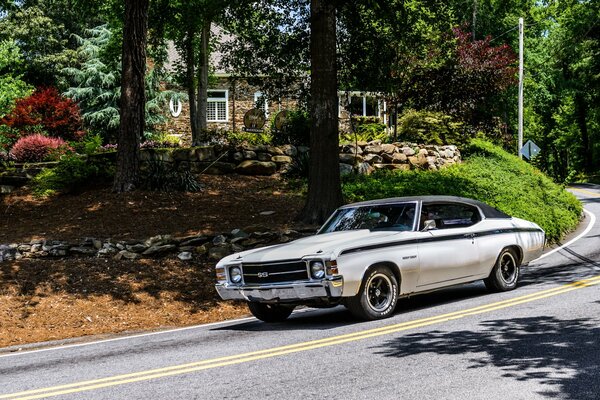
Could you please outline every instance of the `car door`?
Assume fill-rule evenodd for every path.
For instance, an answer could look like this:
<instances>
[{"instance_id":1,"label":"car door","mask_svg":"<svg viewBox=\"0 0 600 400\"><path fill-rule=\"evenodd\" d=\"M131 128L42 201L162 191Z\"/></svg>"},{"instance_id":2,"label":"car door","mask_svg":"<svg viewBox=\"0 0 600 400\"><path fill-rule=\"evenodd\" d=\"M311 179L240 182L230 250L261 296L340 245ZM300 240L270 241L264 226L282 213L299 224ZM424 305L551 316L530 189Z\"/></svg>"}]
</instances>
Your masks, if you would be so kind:
<instances>
[{"instance_id":1,"label":"car door","mask_svg":"<svg viewBox=\"0 0 600 400\"><path fill-rule=\"evenodd\" d=\"M425 220L435 220L436 228L421 233L418 246L420 266L417 291L432 289L466 281L479 274L480 266L480 260L477 239L473 233L473 226L480 222L482 218L479 209L472 205L461 203L423 203L421 210L419 229L423 229Z\"/></svg>"}]
</instances>

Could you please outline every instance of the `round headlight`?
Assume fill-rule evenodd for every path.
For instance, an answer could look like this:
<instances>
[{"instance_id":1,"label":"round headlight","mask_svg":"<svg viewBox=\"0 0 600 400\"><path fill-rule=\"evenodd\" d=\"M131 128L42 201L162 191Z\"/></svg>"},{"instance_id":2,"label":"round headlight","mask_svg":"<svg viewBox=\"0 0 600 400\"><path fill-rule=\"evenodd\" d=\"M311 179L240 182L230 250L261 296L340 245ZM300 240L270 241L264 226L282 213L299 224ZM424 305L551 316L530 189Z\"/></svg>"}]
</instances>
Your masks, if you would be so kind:
<instances>
[{"instance_id":1,"label":"round headlight","mask_svg":"<svg viewBox=\"0 0 600 400\"><path fill-rule=\"evenodd\" d=\"M311 263L311 273L314 279L322 279L325 275L325 267L323 263L319 261L316 261Z\"/></svg>"},{"instance_id":2,"label":"round headlight","mask_svg":"<svg viewBox=\"0 0 600 400\"><path fill-rule=\"evenodd\" d=\"M242 272L240 268L238 267L233 267L229 269L229 274L231 282L236 283L240 283L242 280Z\"/></svg>"}]
</instances>

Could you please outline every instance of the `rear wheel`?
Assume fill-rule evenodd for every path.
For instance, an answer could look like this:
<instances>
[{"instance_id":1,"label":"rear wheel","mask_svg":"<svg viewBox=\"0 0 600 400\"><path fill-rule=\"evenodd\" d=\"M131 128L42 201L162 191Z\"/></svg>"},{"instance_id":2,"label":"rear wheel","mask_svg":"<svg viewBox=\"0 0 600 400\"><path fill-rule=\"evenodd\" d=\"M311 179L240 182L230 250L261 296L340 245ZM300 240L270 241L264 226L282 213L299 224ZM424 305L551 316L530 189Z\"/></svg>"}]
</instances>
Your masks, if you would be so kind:
<instances>
[{"instance_id":1,"label":"rear wheel","mask_svg":"<svg viewBox=\"0 0 600 400\"><path fill-rule=\"evenodd\" d=\"M493 269L487 279L484 279L484 283L489 290L496 292L508 291L516 288L520 274L520 267L517 255L513 249L504 249L500 254Z\"/></svg>"},{"instance_id":2,"label":"rear wheel","mask_svg":"<svg viewBox=\"0 0 600 400\"><path fill-rule=\"evenodd\" d=\"M398 297L398 284L396 278L390 269L386 267L376 267L367 272L364 279L359 292L356 296L349 298L346 303L348 308L354 316L364 320L373 320L386 318L392 315L397 303Z\"/></svg>"},{"instance_id":3,"label":"rear wheel","mask_svg":"<svg viewBox=\"0 0 600 400\"><path fill-rule=\"evenodd\" d=\"M271 304L255 302L248 302L248 306L252 314L257 318L265 322L281 322L287 319L294 309L296 307L291 306L276 304Z\"/></svg>"}]
</instances>

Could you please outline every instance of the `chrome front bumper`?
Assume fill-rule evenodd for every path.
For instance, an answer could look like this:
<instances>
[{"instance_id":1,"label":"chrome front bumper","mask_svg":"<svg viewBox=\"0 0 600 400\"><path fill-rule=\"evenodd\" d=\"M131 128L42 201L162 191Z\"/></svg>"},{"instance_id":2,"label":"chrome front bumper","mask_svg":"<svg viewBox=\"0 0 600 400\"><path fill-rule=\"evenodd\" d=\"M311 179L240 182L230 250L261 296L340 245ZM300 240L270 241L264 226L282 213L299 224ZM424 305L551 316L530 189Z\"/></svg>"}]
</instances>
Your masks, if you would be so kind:
<instances>
[{"instance_id":1,"label":"chrome front bumper","mask_svg":"<svg viewBox=\"0 0 600 400\"><path fill-rule=\"evenodd\" d=\"M284 283L254 286L238 286L227 283L220 283L215 285L217 291L223 300L240 300L264 302L291 301L298 301L310 299L329 298L341 297L343 288L343 281L342 277L337 277L330 280L326 280L313 282L304 282Z\"/></svg>"}]
</instances>

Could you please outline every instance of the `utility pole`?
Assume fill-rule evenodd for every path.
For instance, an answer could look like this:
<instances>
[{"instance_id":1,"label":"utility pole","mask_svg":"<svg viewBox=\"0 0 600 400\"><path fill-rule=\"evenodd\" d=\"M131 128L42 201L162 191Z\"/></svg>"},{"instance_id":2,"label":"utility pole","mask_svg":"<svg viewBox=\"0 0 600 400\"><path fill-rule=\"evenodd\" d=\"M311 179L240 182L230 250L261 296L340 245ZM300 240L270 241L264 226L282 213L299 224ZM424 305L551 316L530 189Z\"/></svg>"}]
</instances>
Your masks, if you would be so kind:
<instances>
[{"instance_id":1,"label":"utility pole","mask_svg":"<svg viewBox=\"0 0 600 400\"><path fill-rule=\"evenodd\" d=\"M523 146L523 59L524 59L523 55L524 47L523 43L524 39L524 22L523 18L519 18L519 77L518 100L518 156L522 159L521 149Z\"/></svg>"}]
</instances>

